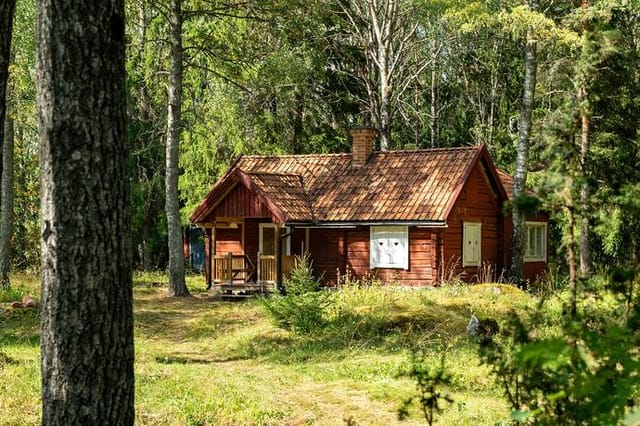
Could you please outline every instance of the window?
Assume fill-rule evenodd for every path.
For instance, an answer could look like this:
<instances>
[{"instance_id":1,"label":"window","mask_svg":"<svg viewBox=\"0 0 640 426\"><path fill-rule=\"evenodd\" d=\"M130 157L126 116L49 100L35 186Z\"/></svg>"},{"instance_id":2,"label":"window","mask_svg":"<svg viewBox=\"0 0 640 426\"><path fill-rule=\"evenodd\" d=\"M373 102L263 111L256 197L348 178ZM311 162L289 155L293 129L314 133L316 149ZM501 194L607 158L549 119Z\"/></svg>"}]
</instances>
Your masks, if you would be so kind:
<instances>
[{"instance_id":1,"label":"window","mask_svg":"<svg viewBox=\"0 0 640 426\"><path fill-rule=\"evenodd\" d=\"M470 266L481 266L481 222L463 222L463 253L462 257L463 267Z\"/></svg>"},{"instance_id":2,"label":"window","mask_svg":"<svg viewBox=\"0 0 640 426\"><path fill-rule=\"evenodd\" d=\"M370 229L370 262L371 268L395 268L408 269L409 249L408 226L372 226Z\"/></svg>"},{"instance_id":3,"label":"window","mask_svg":"<svg viewBox=\"0 0 640 426\"><path fill-rule=\"evenodd\" d=\"M259 226L259 252L263 255L275 255L276 239L275 225L271 223L261 223ZM283 255L290 255L290 236L287 237L281 240L281 249ZM286 234L290 229L287 227L280 227L280 235Z\"/></svg>"},{"instance_id":4,"label":"window","mask_svg":"<svg viewBox=\"0 0 640 426\"><path fill-rule=\"evenodd\" d=\"M547 224L543 222L525 222L526 235L525 246L524 261L532 262L539 261L546 261Z\"/></svg>"}]
</instances>

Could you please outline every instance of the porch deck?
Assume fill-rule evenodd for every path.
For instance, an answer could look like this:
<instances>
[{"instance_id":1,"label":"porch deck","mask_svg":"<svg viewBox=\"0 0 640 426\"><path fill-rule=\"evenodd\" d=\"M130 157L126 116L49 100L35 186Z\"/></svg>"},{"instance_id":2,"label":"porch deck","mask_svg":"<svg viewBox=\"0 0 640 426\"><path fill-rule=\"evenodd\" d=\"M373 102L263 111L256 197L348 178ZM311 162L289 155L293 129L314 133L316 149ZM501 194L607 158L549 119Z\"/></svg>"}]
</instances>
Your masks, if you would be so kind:
<instances>
[{"instance_id":1,"label":"porch deck","mask_svg":"<svg viewBox=\"0 0 640 426\"><path fill-rule=\"evenodd\" d=\"M266 294L275 291L278 277L276 256L259 254L256 266L248 256L229 253L225 255L213 255L213 281L210 289L218 290L223 298L245 298L257 295ZM288 274L293 267L294 256L282 256L282 267L283 274Z\"/></svg>"}]
</instances>

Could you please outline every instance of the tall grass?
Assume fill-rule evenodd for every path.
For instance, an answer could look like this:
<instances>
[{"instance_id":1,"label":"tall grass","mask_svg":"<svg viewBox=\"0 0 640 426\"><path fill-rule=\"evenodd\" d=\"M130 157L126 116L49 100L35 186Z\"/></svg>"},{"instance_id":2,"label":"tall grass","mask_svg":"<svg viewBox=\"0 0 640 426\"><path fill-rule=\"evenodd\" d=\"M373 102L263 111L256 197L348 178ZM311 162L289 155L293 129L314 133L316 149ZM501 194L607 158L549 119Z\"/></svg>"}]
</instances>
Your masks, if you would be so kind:
<instances>
[{"instance_id":1,"label":"tall grass","mask_svg":"<svg viewBox=\"0 0 640 426\"><path fill-rule=\"evenodd\" d=\"M443 352L447 353L447 365L451 378L448 392L455 401L437 420L437 424L448 425L493 424L508 417L508 410L486 368L479 365L474 347L463 334L471 312L504 321L512 308L520 310L537 302L525 293L504 285L448 286L437 289L410 290L379 286L374 283L353 283L332 293L332 304L325 314L326 324L320 329L305 333L297 333L277 327L268 319L259 301L225 302L208 295L202 277L188 277L188 285L194 297L173 299L166 298L166 277L162 274L135 274L134 279L134 296L136 360L136 423L142 425L215 425L247 424L264 425L299 424L339 425L349 421L356 424L385 425L398 423L397 408L414 393L415 383L398 375L408 367L410 351L419 346L429 362L439 363ZM0 361L0 424L32 425L40 422L38 310L12 310L3 298L0 304L0 349L7 357L6 362ZM14 277L14 287L37 297L38 277ZM415 415L401 424L422 424L423 420Z\"/></svg>"}]
</instances>

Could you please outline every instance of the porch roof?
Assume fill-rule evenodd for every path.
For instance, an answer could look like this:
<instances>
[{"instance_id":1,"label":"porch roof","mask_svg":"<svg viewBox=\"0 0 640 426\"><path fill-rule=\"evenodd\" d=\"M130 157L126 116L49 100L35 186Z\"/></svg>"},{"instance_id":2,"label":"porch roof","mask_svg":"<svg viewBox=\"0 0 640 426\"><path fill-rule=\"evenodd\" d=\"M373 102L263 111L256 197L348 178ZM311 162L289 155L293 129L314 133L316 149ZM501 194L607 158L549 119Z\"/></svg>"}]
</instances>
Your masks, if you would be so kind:
<instances>
[{"instance_id":1,"label":"porch roof","mask_svg":"<svg viewBox=\"0 0 640 426\"><path fill-rule=\"evenodd\" d=\"M225 176L217 183L190 218L193 223L201 222L221 200L225 193L221 188L234 176L269 206L270 210L279 212L283 219L292 222L312 222L316 223L337 222L376 222L389 221L445 222L472 169L481 161L494 184L496 191L503 200L507 197L485 145L467 147L403 151L374 152L363 167L351 167L352 154L283 155L279 156L243 156L237 159Z\"/></svg>"}]
</instances>

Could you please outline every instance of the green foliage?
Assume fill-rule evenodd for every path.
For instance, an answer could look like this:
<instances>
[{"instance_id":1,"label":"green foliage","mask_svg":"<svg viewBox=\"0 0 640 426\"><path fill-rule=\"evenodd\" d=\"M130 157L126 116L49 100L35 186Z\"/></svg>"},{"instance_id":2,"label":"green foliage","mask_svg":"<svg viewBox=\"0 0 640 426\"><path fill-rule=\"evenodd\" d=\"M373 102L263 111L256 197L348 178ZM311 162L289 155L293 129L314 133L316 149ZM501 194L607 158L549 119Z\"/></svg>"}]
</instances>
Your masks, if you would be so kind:
<instances>
[{"instance_id":1,"label":"green foliage","mask_svg":"<svg viewBox=\"0 0 640 426\"><path fill-rule=\"evenodd\" d=\"M285 329L289 329L297 333L311 333L319 330L326 324L325 317L325 312L332 299L331 293L320 289L320 280L313 276L312 266L308 253L295 258L295 265L289 276L284 279L285 294L278 294L262 299L262 304L268 313L277 325Z\"/></svg>"},{"instance_id":2,"label":"green foliage","mask_svg":"<svg viewBox=\"0 0 640 426\"><path fill-rule=\"evenodd\" d=\"M415 351L412 355L411 369L401 372L401 376L412 378L416 383L418 395L404 400L402 405L398 411L399 420L405 420L409 414L409 409L413 401L417 400L423 415L428 425L435 425L435 416L443 411L442 403L452 404L453 400L450 396L442 391L442 386L449 386L451 383L451 379L445 372L445 356L442 357L440 365L434 365L430 359L426 358L424 353L420 351Z\"/></svg>"},{"instance_id":3,"label":"green foliage","mask_svg":"<svg viewBox=\"0 0 640 426\"><path fill-rule=\"evenodd\" d=\"M597 425L616 424L624 419L629 401L636 397L636 390L640 380L640 357L636 349L638 342L637 328L640 315L640 295L632 285L637 275L628 271L617 271L609 277L601 276L583 283L578 312L572 317L568 312L561 317L558 333L545 336L540 334L537 326L545 321L546 312L542 304L527 318L514 314L503 329L500 337L483 342L480 348L481 361L490 366L512 409L512 421L545 425L565 424L570 425L590 424ZM563 311L570 312L566 305Z\"/></svg>"}]
</instances>

